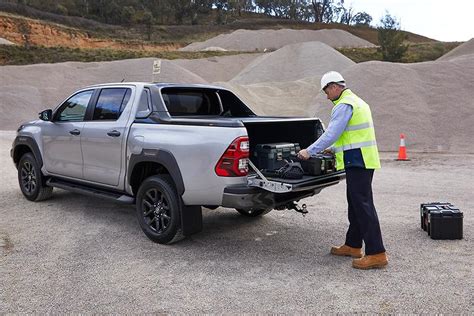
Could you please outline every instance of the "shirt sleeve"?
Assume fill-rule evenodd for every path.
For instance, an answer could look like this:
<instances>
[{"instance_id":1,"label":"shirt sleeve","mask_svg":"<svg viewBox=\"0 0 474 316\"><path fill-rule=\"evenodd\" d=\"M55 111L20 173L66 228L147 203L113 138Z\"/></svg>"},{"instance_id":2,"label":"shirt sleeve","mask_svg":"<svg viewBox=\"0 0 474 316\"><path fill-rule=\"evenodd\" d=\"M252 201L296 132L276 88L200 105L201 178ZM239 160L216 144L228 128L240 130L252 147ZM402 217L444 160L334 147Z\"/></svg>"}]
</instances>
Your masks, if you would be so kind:
<instances>
[{"instance_id":1,"label":"shirt sleeve","mask_svg":"<svg viewBox=\"0 0 474 316\"><path fill-rule=\"evenodd\" d=\"M343 103L336 106L332 112L330 121L328 127L324 133L312 144L307 148L308 151L311 156L315 155L320 152L334 144L343 132L352 116L353 112L351 105Z\"/></svg>"}]
</instances>

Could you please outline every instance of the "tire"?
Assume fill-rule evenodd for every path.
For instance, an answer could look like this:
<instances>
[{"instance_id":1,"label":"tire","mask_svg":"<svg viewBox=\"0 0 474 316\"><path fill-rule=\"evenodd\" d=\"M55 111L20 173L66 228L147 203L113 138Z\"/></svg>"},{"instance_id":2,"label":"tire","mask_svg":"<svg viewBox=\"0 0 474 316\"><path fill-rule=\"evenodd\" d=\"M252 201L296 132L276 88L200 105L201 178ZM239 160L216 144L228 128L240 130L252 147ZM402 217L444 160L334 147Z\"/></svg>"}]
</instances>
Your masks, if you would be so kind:
<instances>
[{"instance_id":1,"label":"tire","mask_svg":"<svg viewBox=\"0 0 474 316\"><path fill-rule=\"evenodd\" d=\"M35 158L32 153L25 153L21 158L18 165L18 179L20 188L23 194L28 200L37 202L40 201L45 200L51 197L53 190L53 188L46 185L44 177L38 164Z\"/></svg>"},{"instance_id":2,"label":"tire","mask_svg":"<svg viewBox=\"0 0 474 316\"><path fill-rule=\"evenodd\" d=\"M181 207L182 203L172 179L166 175L154 175L144 180L138 191L136 202L136 210L137 218L141 228L147 237L154 242L162 244L170 244L179 241L185 237L182 233L181 214Z\"/></svg>"},{"instance_id":3,"label":"tire","mask_svg":"<svg viewBox=\"0 0 474 316\"><path fill-rule=\"evenodd\" d=\"M270 212L273 209L262 209L252 210L236 209L239 213L247 217L257 217L262 216Z\"/></svg>"}]
</instances>

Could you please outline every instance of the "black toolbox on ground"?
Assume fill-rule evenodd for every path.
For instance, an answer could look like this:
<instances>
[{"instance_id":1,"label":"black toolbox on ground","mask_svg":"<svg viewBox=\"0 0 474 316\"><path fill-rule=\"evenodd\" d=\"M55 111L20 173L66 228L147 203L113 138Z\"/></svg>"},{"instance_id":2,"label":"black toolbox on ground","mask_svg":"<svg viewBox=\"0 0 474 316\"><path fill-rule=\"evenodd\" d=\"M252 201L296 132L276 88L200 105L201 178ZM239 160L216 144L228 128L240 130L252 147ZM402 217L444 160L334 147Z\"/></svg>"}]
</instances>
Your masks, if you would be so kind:
<instances>
[{"instance_id":1,"label":"black toolbox on ground","mask_svg":"<svg viewBox=\"0 0 474 316\"><path fill-rule=\"evenodd\" d=\"M335 171L335 159L333 155L329 154L318 154L313 156L307 160L297 160L300 162L305 174L312 175L320 175L330 173Z\"/></svg>"},{"instance_id":2,"label":"black toolbox on ground","mask_svg":"<svg viewBox=\"0 0 474 316\"><path fill-rule=\"evenodd\" d=\"M300 147L298 143L270 143L266 144L257 144L255 148L253 156L256 164L259 169L272 170L276 170L282 167L286 164L286 161L295 160L297 154L300 150Z\"/></svg>"},{"instance_id":3,"label":"black toolbox on ground","mask_svg":"<svg viewBox=\"0 0 474 316\"><path fill-rule=\"evenodd\" d=\"M429 236L433 239L463 239L463 213L456 207L450 203L442 202L432 202L420 205L421 226L423 230L427 231Z\"/></svg>"}]
</instances>

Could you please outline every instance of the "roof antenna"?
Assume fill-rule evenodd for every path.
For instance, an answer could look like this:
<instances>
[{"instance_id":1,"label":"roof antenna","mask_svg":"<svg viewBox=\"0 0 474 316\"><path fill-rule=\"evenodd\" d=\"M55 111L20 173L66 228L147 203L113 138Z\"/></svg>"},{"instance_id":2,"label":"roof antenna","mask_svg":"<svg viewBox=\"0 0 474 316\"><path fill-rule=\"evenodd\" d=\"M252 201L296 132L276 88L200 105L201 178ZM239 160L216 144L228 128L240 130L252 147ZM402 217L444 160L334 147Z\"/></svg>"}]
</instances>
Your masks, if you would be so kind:
<instances>
[{"instance_id":1,"label":"roof antenna","mask_svg":"<svg viewBox=\"0 0 474 316\"><path fill-rule=\"evenodd\" d=\"M121 82L122 84L125 80L125 79L124 77Z\"/></svg>"}]
</instances>

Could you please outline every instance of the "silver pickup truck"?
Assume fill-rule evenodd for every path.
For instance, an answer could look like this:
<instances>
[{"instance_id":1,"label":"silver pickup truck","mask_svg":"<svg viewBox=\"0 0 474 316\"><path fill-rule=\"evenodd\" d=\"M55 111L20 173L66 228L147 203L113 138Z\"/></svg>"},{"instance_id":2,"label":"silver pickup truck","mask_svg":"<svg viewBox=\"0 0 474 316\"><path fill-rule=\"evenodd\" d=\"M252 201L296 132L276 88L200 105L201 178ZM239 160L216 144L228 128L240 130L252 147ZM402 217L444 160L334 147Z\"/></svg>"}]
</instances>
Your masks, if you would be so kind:
<instances>
[{"instance_id":1,"label":"silver pickup truck","mask_svg":"<svg viewBox=\"0 0 474 316\"><path fill-rule=\"evenodd\" d=\"M202 207L211 208L223 207L234 208L245 216L260 216L274 209L293 209L306 212L295 203L304 198L317 194L325 187L336 184L346 177L344 172L335 172L321 176L308 176L295 180L265 177L250 159L257 144L281 142L299 143L304 149L322 134L324 128L318 118L290 118L257 116L231 91L218 86L173 84L118 83L91 86L77 91L53 110L49 109L40 113L40 119L21 125L11 150L11 156L18 170L18 180L22 192L29 201L40 201L51 197L53 187L136 205L136 214L142 230L152 241L165 244L177 241L202 229Z\"/></svg>"}]
</instances>

